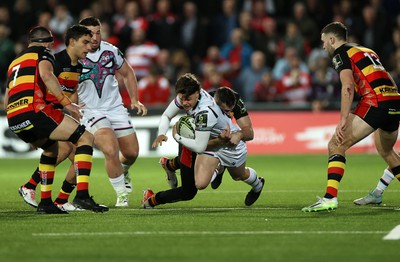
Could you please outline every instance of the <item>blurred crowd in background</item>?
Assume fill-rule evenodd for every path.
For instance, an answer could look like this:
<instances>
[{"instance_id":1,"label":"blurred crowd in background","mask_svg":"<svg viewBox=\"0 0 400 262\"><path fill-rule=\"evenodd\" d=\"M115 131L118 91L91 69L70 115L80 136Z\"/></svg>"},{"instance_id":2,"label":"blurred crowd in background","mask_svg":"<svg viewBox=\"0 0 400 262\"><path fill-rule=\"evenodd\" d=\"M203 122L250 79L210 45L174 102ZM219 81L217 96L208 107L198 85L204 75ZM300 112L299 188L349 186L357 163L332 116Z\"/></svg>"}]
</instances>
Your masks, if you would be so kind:
<instances>
[{"instance_id":1,"label":"blurred crowd in background","mask_svg":"<svg viewBox=\"0 0 400 262\"><path fill-rule=\"evenodd\" d=\"M396 83L400 86L400 1L396 0L302 0L144 0L13 0L0 2L0 77L1 93L4 94L7 68L14 57L27 46L27 32L34 26L40 25L49 28L55 36L54 53L64 49L63 35L67 28L86 16L96 16L102 21L102 38L120 48L135 71L138 81L140 100L148 107L166 105L174 95L174 85L179 75L188 72L197 74L205 90L212 90L220 86L229 86L241 95L246 103L263 104L274 102L299 108L305 107L316 111L334 109L335 102L340 101L340 82L337 74L331 66L330 59L321 47L320 32L325 25L333 21L340 21L349 28L349 41L364 45L376 51L386 69L390 71ZM126 99L127 94L122 85L121 92Z\"/></svg>"}]
</instances>

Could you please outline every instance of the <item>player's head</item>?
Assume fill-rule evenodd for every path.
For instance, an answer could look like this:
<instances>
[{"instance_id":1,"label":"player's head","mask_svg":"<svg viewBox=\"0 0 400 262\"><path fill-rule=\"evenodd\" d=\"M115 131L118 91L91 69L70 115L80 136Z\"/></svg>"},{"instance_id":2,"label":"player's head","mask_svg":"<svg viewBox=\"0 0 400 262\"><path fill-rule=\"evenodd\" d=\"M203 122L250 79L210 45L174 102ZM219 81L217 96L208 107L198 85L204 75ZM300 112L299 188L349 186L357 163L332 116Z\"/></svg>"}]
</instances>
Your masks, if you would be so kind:
<instances>
[{"instance_id":1,"label":"player's head","mask_svg":"<svg viewBox=\"0 0 400 262\"><path fill-rule=\"evenodd\" d=\"M187 74L182 75L177 81L175 85L175 92L179 98L182 105L183 105L184 109L185 110L189 110L193 108L197 103L200 95L200 83L194 75L190 73L185 73Z\"/></svg>"},{"instance_id":2,"label":"player's head","mask_svg":"<svg viewBox=\"0 0 400 262\"><path fill-rule=\"evenodd\" d=\"M73 58L74 60L81 59L85 58L87 54L91 49L91 40L92 34L91 30L90 30L84 26L80 25L75 25L71 27L66 31L65 40L65 46L66 44L68 50L71 50L68 52L72 52Z\"/></svg>"},{"instance_id":3,"label":"player's head","mask_svg":"<svg viewBox=\"0 0 400 262\"><path fill-rule=\"evenodd\" d=\"M41 45L47 48L51 48L52 44L53 46L54 40L51 31L45 27L41 26L37 26L37 27L32 28L29 33L29 45Z\"/></svg>"},{"instance_id":4,"label":"player's head","mask_svg":"<svg viewBox=\"0 0 400 262\"><path fill-rule=\"evenodd\" d=\"M101 25L100 20L94 17L86 17L79 21L79 24L88 28L92 33L91 43L92 51L91 49L92 52L96 51L99 47L101 42Z\"/></svg>"},{"instance_id":5,"label":"player's head","mask_svg":"<svg viewBox=\"0 0 400 262\"><path fill-rule=\"evenodd\" d=\"M321 32L321 40L323 44L323 48L327 51L330 56L332 57L333 53L343 42L347 42L348 36L348 31L345 25L339 22L332 22L324 27Z\"/></svg>"},{"instance_id":6,"label":"player's head","mask_svg":"<svg viewBox=\"0 0 400 262\"><path fill-rule=\"evenodd\" d=\"M233 109L236 103L236 97L234 92L231 88L225 87L221 87L216 90L214 97L215 100L218 105L225 113L229 114Z\"/></svg>"}]
</instances>

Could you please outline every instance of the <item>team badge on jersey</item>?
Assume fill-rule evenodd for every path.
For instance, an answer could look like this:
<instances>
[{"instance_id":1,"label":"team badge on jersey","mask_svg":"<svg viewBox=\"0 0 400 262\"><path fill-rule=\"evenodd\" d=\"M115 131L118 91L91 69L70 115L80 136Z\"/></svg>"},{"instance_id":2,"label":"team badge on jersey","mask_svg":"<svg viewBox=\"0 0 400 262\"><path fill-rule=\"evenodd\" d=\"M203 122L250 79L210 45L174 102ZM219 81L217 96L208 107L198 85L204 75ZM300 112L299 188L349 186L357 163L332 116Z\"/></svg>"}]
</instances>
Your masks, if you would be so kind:
<instances>
[{"instance_id":1,"label":"team badge on jersey","mask_svg":"<svg viewBox=\"0 0 400 262\"><path fill-rule=\"evenodd\" d=\"M341 58L340 54L338 54L334 56L332 60L332 62L334 66L335 70L337 70L343 63L342 59Z\"/></svg>"}]
</instances>

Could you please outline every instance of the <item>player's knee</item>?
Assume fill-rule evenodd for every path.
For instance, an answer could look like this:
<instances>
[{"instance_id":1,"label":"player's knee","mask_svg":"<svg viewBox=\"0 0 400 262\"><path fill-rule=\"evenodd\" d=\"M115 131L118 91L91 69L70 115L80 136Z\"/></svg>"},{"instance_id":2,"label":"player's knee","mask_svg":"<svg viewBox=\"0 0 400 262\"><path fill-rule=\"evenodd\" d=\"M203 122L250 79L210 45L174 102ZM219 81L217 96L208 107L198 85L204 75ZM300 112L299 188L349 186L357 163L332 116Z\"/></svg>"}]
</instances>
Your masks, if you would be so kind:
<instances>
[{"instance_id":1,"label":"player's knee","mask_svg":"<svg viewBox=\"0 0 400 262\"><path fill-rule=\"evenodd\" d=\"M196 182L196 187L198 190L202 190L206 188L208 185L209 184L198 182Z\"/></svg>"},{"instance_id":2,"label":"player's knee","mask_svg":"<svg viewBox=\"0 0 400 262\"><path fill-rule=\"evenodd\" d=\"M93 145L93 141L94 141L93 135L86 131L85 126L83 125L78 125L78 126L68 139L68 141L72 142L74 144L78 143L79 144L86 144Z\"/></svg>"},{"instance_id":3,"label":"player's knee","mask_svg":"<svg viewBox=\"0 0 400 262\"><path fill-rule=\"evenodd\" d=\"M119 157L119 149L117 145L113 146L115 145L109 144L105 144L107 145L102 145L101 148L100 148L104 155L106 159L118 159Z\"/></svg>"},{"instance_id":4,"label":"player's knee","mask_svg":"<svg viewBox=\"0 0 400 262\"><path fill-rule=\"evenodd\" d=\"M139 154L138 150L132 150L129 152L122 152L122 154L124 157L126 159L131 162L133 162L138 158Z\"/></svg>"},{"instance_id":5,"label":"player's knee","mask_svg":"<svg viewBox=\"0 0 400 262\"><path fill-rule=\"evenodd\" d=\"M182 200L187 201L191 200L195 197L197 193L197 189L191 189L193 190L188 190L184 191L182 196Z\"/></svg>"}]
</instances>

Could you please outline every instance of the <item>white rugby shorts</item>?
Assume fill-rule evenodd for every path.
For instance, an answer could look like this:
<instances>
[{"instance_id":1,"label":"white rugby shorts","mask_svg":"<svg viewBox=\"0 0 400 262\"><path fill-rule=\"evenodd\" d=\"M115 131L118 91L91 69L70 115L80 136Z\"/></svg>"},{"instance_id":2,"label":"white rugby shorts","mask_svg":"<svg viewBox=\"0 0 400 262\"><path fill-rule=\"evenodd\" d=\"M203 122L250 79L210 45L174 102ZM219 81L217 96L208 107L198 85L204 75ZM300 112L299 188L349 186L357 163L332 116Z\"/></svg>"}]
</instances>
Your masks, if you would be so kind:
<instances>
[{"instance_id":1,"label":"white rugby shorts","mask_svg":"<svg viewBox=\"0 0 400 262\"><path fill-rule=\"evenodd\" d=\"M117 138L123 137L131 134L136 132L129 118L129 114L126 108L122 105L106 111L105 110L91 109L83 109L83 116L81 120L81 124L85 125L87 130L91 133L95 134L97 130L104 128L109 128L113 129L115 133Z\"/></svg>"}]
</instances>

